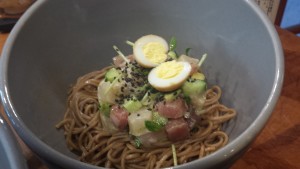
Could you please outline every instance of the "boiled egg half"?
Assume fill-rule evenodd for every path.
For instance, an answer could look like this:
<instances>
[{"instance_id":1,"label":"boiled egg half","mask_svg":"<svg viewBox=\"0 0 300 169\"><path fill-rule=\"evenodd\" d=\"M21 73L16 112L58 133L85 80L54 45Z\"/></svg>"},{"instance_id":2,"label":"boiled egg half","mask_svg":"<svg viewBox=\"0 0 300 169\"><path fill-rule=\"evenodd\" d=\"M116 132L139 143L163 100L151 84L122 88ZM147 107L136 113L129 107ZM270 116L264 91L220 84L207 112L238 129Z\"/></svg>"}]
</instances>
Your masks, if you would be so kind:
<instances>
[{"instance_id":1,"label":"boiled egg half","mask_svg":"<svg viewBox=\"0 0 300 169\"><path fill-rule=\"evenodd\" d=\"M143 36L136 41L133 46L133 52L135 59L137 63L144 67L149 68L155 67L166 60L167 58L168 47L168 43L162 37L155 35L145 35L147 36Z\"/></svg>"},{"instance_id":2,"label":"boiled egg half","mask_svg":"<svg viewBox=\"0 0 300 169\"><path fill-rule=\"evenodd\" d=\"M172 60L173 61L168 61L160 64L160 65L156 67L151 70L148 76L148 80L151 85L156 89L159 91L166 92L174 90L180 87L185 81L189 76L191 71L191 66L188 62Z\"/></svg>"}]
</instances>

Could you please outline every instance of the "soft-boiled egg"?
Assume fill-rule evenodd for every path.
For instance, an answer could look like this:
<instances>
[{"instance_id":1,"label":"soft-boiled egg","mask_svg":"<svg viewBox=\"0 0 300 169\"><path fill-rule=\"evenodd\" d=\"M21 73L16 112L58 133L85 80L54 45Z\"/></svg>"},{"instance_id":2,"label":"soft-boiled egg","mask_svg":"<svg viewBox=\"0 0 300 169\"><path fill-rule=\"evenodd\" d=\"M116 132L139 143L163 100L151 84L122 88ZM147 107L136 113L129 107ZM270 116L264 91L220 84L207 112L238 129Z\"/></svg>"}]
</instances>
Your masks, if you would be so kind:
<instances>
[{"instance_id":1,"label":"soft-boiled egg","mask_svg":"<svg viewBox=\"0 0 300 169\"><path fill-rule=\"evenodd\" d=\"M135 59L137 63L144 67L149 68L155 67L166 60L167 58L168 47L168 43L162 37L155 35L145 35L147 36L143 36L137 40L134 44L133 48L133 52Z\"/></svg>"},{"instance_id":2,"label":"soft-boiled egg","mask_svg":"<svg viewBox=\"0 0 300 169\"><path fill-rule=\"evenodd\" d=\"M171 60L173 61L168 61L160 64L160 65L156 67L151 70L148 76L148 80L151 85L156 89L163 92L166 92L174 90L180 87L185 81L188 78L191 71L191 66L188 62Z\"/></svg>"}]
</instances>

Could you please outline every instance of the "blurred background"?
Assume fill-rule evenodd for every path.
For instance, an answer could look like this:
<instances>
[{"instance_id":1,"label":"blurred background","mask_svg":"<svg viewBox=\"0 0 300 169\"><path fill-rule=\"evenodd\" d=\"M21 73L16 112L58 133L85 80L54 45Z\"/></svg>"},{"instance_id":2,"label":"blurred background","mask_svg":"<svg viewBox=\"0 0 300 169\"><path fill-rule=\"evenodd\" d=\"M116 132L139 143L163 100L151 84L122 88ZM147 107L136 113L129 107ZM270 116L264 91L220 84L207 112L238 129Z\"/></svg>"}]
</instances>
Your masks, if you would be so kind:
<instances>
[{"instance_id":1,"label":"blurred background","mask_svg":"<svg viewBox=\"0 0 300 169\"><path fill-rule=\"evenodd\" d=\"M297 35L300 36L300 1L298 0L287 0L287 4L286 4L283 17L281 22L280 25L283 28L290 28L290 29L294 27L295 30L294 30Z\"/></svg>"},{"instance_id":2,"label":"blurred background","mask_svg":"<svg viewBox=\"0 0 300 169\"><path fill-rule=\"evenodd\" d=\"M299 37L300 33L300 0L254 0L268 16L272 22L276 25L280 26L281 28L286 29L298 35Z\"/></svg>"},{"instance_id":3,"label":"blurred background","mask_svg":"<svg viewBox=\"0 0 300 169\"><path fill-rule=\"evenodd\" d=\"M252 0L255 1L268 16L272 22L276 25L282 27L280 28L286 29L300 36L300 0ZM35 0L0 0L0 32L9 32L15 23L22 14Z\"/></svg>"}]
</instances>

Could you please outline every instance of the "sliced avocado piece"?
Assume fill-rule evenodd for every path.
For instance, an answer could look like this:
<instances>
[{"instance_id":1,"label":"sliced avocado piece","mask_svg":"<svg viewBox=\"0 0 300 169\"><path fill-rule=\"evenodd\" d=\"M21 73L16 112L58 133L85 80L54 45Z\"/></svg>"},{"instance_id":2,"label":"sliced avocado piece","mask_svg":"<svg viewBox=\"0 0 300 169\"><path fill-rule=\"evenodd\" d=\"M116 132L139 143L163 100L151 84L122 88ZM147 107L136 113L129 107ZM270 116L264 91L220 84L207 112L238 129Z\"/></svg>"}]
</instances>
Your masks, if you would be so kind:
<instances>
[{"instance_id":1,"label":"sliced avocado piece","mask_svg":"<svg viewBox=\"0 0 300 169\"><path fill-rule=\"evenodd\" d=\"M124 105L123 103L123 107L129 112L132 113L137 111L142 107L142 103L136 99L128 99L130 100L125 100Z\"/></svg>"},{"instance_id":2,"label":"sliced avocado piece","mask_svg":"<svg viewBox=\"0 0 300 169\"><path fill-rule=\"evenodd\" d=\"M206 82L202 80L201 80L191 79L193 80L189 80L184 83L182 87L183 92L185 96L191 96L189 95L199 94L205 91L206 89Z\"/></svg>"},{"instance_id":3,"label":"sliced avocado piece","mask_svg":"<svg viewBox=\"0 0 300 169\"><path fill-rule=\"evenodd\" d=\"M105 80L110 82L114 82L112 81L114 80L118 77L120 76L120 72L115 68L112 68L108 70L105 75Z\"/></svg>"},{"instance_id":4,"label":"sliced avocado piece","mask_svg":"<svg viewBox=\"0 0 300 169\"><path fill-rule=\"evenodd\" d=\"M171 101L175 100L180 93L181 93L181 89L179 89L170 93L168 93L164 95L164 99L167 101Z\"/></svg>"}]
</instances>

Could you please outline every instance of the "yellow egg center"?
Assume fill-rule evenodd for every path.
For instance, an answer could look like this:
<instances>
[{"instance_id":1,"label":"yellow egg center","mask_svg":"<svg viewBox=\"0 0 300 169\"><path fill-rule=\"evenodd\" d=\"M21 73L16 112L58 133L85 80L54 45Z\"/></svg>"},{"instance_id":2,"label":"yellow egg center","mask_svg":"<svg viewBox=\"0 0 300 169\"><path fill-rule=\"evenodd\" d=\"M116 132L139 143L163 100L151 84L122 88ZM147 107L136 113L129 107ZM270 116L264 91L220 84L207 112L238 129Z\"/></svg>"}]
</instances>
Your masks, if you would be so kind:
<instances>
[{"instance_id":1,"label":"yellow egg center","mask_svg":"<svg viewBox=\"0 0 300 169\"><path fill-rule=\"evenodd\" d=\"M156 64L164 62L167 58L165 47L160 43L156 42L150 42L143 46L143 52L147 59L153 63L157 63Z\"/></svg>"},{"instance_id":2,"label":"yellow egg center","mask_svg":"<svg viewBox=\"0 0 300 169\"><path fill-rule=\"evenodd\" d=\"M178 75L183 69L183 65L179 63L174 60L173 61L165 62L161 64L157 67L157 73L156 73L159 78L165 79L169 79Z\"/></svg>"}]
</instances>

